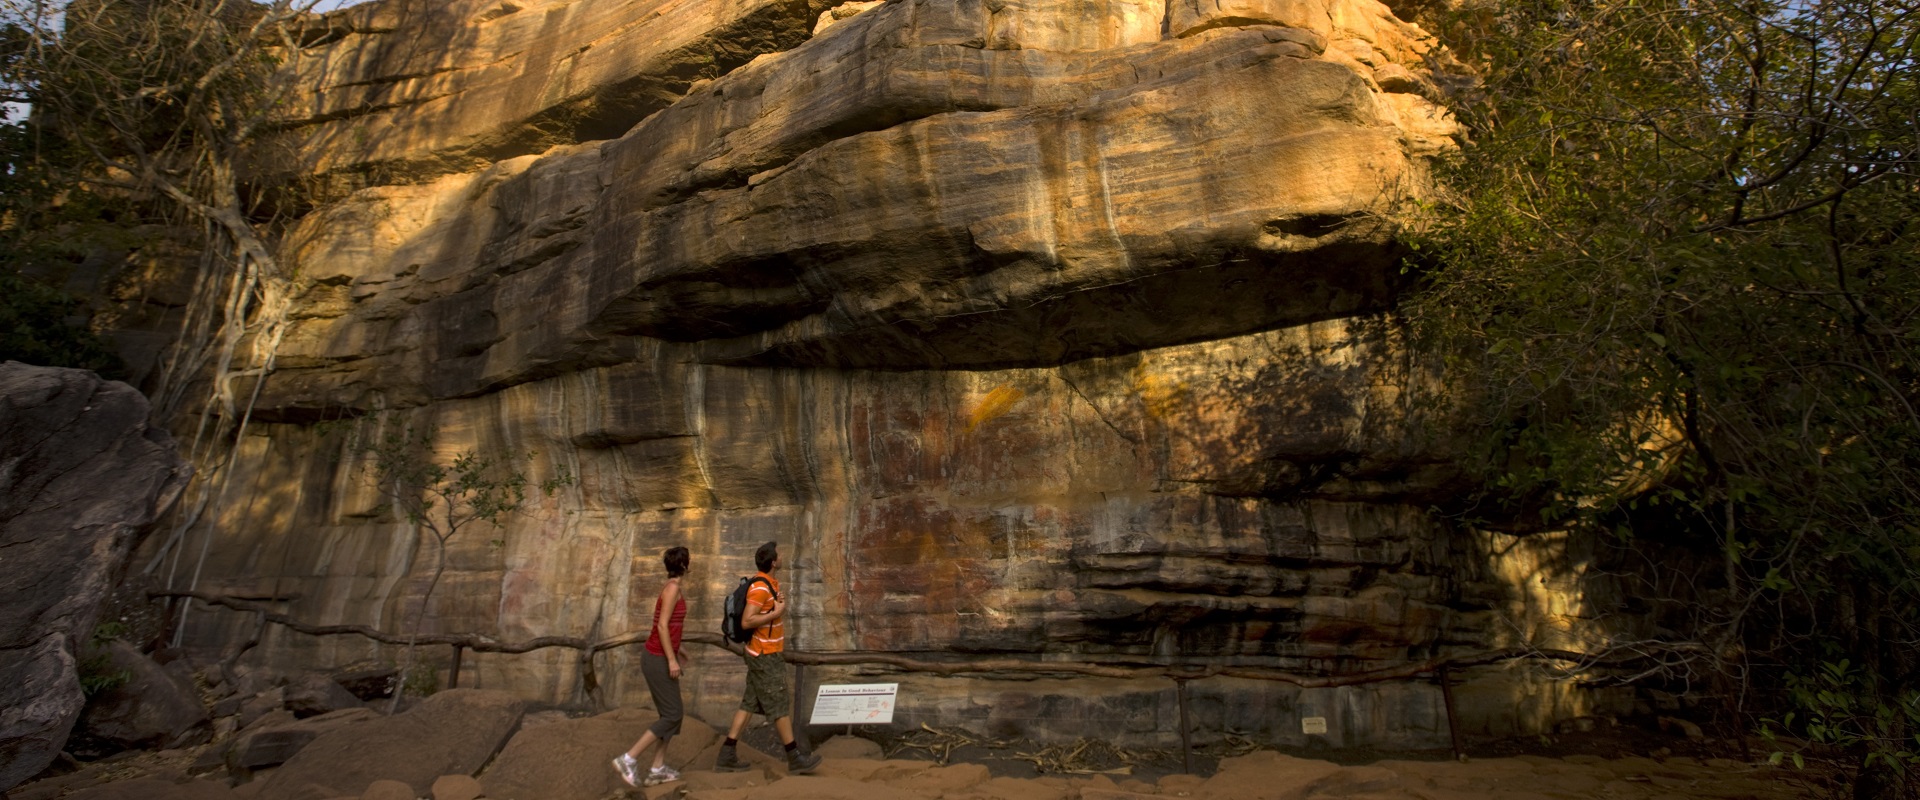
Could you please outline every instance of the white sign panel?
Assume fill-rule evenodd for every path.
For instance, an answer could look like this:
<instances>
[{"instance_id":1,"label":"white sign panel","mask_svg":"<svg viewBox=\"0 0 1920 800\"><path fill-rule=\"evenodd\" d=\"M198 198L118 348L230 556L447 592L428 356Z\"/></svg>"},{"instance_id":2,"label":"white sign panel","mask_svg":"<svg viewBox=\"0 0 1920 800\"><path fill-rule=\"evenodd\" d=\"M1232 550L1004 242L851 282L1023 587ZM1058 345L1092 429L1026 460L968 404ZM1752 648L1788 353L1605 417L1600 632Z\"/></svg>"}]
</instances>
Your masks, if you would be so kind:
<instances>
[{"instance_id":1,"label":"white sign panel","mask_svg":"<svg viewBox=\"0 0 1920 800\"><path fill-rule=\"evenodd\" d=\"M1306 717L1302 719L1302 729L1304 734L1326 734L1328 729L1327 722L1325 717Z\"/></svg>"},{"instance_id":2,"label":"white sign panel","mask_svg":"<svg viewBox=\"0 0 1920 800\"><path fill-rule=\"evenodd\" d=\"M816 725L839 724L887 724L892 722L898 683L878 684L824 685L819 687L810 723Z\"/></svg>"}]
</instances>

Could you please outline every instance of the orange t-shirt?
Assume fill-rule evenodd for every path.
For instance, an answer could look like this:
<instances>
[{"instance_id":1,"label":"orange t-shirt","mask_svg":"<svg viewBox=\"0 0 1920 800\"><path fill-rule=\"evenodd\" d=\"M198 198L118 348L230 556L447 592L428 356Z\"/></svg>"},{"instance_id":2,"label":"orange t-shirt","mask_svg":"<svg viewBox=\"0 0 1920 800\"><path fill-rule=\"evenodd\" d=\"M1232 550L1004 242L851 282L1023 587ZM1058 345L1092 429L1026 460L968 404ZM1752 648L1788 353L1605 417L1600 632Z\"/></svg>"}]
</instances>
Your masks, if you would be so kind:
<instances>
[{"instance_id":1,"label":"orange t-shirt","mask_svg":"<svg viewBox=\"0 0 1920 800\"><path fill-rule=\"evenodd\" d=\"M784 648L784 617L755 629L746 647L747 653L758 656L782 652ZM779 582L771 576L763 572L757 575L767 583L754 582L749 589L747 597L748 607L758 613L764 614L772 610L779 591Z\"/></svg>"}]
</instances>

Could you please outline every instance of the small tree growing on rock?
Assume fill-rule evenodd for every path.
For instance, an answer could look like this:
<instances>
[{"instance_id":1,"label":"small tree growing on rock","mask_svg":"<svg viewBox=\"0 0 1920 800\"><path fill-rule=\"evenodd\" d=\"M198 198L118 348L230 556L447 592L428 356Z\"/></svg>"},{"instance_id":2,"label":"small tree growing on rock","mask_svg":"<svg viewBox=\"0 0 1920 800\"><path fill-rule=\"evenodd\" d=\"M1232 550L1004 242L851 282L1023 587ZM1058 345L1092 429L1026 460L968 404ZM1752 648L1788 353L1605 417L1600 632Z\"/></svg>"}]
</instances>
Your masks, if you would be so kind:
<instances>
[{"instance_id":1,"label":"small tree growing on rock","mask_svg":"<svg viewBox=\"0 0 1920 800\"><path fill-rule=\"evenodd\" d=\"M446 569L448 542L475 523L498 525L504 517L520 511L531 485L548 496L573 480L565 471L534 485L523 468L533 459L534 453L486 453L472 450L462 451L444 464L434 458L430 448L433 430L406 428L357 438L350 443L351 452L362 459L368 477L385 499L384 507L411 523L418 537L432 540L435 547L435 567L409 626L405 660L398 675L389 713L398 709L415 661L417 639L431 598Z\"/></svg>"}]
</instances>

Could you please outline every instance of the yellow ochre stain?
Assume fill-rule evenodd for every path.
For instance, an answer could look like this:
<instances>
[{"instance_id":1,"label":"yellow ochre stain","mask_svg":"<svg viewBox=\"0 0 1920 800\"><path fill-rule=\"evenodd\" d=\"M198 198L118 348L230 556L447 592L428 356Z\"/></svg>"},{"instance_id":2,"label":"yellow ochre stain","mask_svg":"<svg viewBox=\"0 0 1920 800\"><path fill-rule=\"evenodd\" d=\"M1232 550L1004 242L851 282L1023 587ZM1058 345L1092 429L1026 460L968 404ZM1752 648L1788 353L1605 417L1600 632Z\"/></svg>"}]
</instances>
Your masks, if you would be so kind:
<instances>
[{"instance_id":1,"label":"yellow ochre stain","mask_svg":"<svg viewBox=\"0 0 1920 800\"><path fill-rule=\"evenodd\" d=\"M1008 412L1015 404L1027 395L1023 390L1007 385L1002 385L992 390L969 413L965 431L970 433L983 424Z\"/></svg>"},{"instance_id":2,"label":"yellow ochre stain","mask_svg":"<svg viewBox=\"0 0 1920 800\"><path fill-rule=\"evenodd\" d=\"M1134 389L1141 398L1148 412L1155 416L1164 417L1186 404L1189 392L1186 382L1148 373L1138 369L1134 373Z\"/></svg>"}]
</instances>

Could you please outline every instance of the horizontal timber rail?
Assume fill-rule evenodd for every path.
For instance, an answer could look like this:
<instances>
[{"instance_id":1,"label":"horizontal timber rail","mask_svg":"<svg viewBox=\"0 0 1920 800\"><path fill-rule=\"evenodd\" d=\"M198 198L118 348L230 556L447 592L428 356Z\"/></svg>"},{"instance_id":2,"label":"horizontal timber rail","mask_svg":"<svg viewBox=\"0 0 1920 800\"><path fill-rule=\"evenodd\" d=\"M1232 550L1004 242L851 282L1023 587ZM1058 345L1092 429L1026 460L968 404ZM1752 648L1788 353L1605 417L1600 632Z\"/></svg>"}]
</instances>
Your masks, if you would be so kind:
<instances>
[{"instance_id":1,"label":"horizontal timber rail","mask_svg":"<svg viewBox=\"0 0 1920 800\"><path fill-rule=\"evenodd\" d=\"M1621 658L1571 651L1530 648L1494 650L1436 658L1377 670L1330 676L1305 675L1269 668L1226 665L1126 665L991 658L946 662L873 652L819 653L789 650L783 654L788 663L813 666L888 666L907 671L945 675L980 673L1050 675L1078 675L1115 678L1161 678L1182 682L1211 677L1243 678L1287 683L1306 688L1330 688L1417 678L1442 671L1526 659L1570 662L1589 666L1643 660L1638 656ZM441 644L479 652L517 654L555 647L584 651L586 655L644 642L649 632L636 630L596 641L578 637L544 636L517 642L503 642L478 634L397 634L362 625L310 625L269 609L260 602L205 591L153 590L148 597L188 598L258 615L262 623L272 623L312 636L355 635L390 645ZM743 648L714 633L688 632L683 641L703 643L741 654Z\"/></svg>"}]
</instances>

